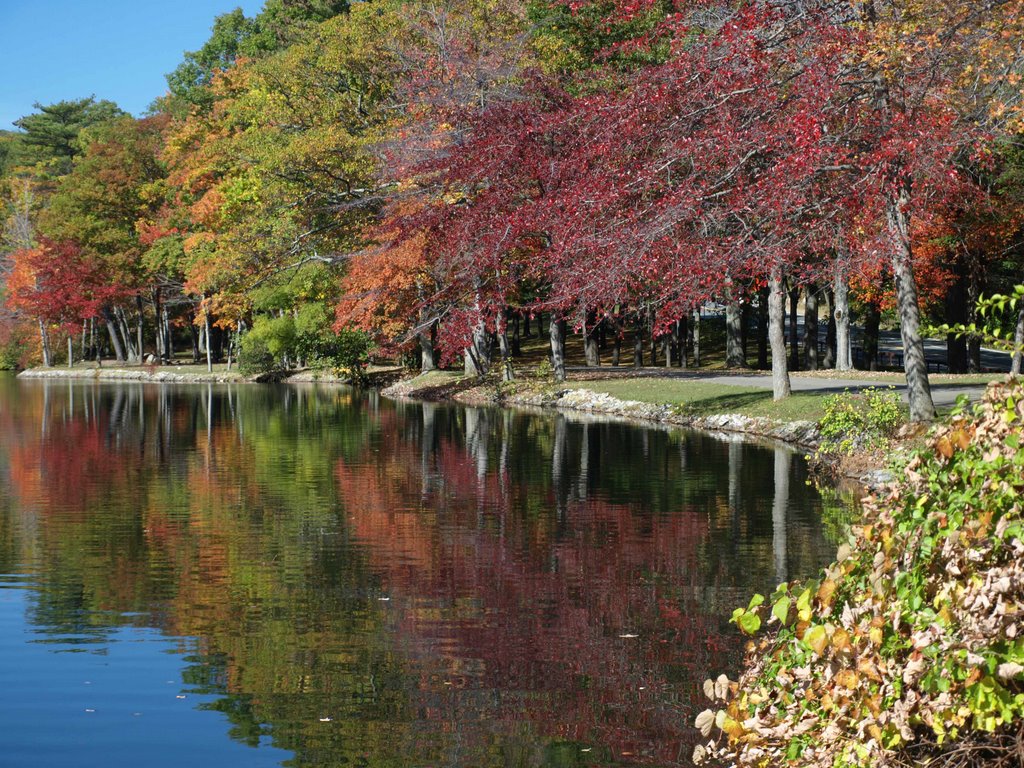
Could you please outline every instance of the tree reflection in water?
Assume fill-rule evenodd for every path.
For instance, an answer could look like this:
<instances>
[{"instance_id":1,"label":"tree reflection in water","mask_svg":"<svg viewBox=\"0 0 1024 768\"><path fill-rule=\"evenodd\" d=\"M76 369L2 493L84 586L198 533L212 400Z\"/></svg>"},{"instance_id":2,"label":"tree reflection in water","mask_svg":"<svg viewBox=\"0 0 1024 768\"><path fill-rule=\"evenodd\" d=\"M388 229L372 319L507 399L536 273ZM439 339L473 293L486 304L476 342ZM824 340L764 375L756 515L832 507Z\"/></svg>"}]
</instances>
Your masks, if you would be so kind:
<instances>
[{"instance_id":1,"label":"tree reflection in water","mask_svg":"<svg viewBox=\"0 0 1024 768\"><path fill-rule=\"evenodd\" d=\"M29 571L35 584L29 621L33 632L86 637L98 645L120 625L149 626L181 640L187 686L219 697L212 706L230 719L231 737L253 745L268 741L295 754L294 765L687 765L701 680L734 664L742 641L726 620L734 604L782 579L812 575L835 549L820 536L820 500L806 484L803 460L784 449L574 416L391 401L345 389L244 386L174 387L5 381L0 414L6 481L0 518L0 569Z\"/></svg>"}]
</instances>

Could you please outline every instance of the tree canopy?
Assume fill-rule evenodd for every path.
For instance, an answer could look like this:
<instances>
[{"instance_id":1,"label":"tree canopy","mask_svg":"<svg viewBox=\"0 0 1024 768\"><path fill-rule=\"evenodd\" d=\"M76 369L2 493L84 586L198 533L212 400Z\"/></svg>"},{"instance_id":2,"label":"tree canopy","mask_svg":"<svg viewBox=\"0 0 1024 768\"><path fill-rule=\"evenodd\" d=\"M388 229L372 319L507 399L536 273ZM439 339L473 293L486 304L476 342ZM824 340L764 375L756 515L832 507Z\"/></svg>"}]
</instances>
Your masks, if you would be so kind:
<instances>
[{"instance_id":1,"label":"tree canopy","mask_svg":"<svg viewBox=\"0 0 1024 768\"><path fill-rule=\"evenodd\" d=\"M215 18L208 42L185 55L150 117L135 119L94 98L39 107L0 141L8 231L22 233L18 248L34 248L37 234L76 245L133 295L106 312L173 340L175 326L218 336L219 354L262 316L305 313L370 335L380 353L473 358L478 374L488 372L491 347L508 351L507 325L542 313L584 335L647 336L686 357L683 323L706 302L722 302L733 315L754 305L767 312L778 397L785 396L789 364L781 328L783 292L827 300L848 362L850 304L876 326L882 312L901 329L914 418L932 417L920 326L965 295L1006 288L1020 266L1021 202L1021 0L976 5L934 0L632 2L524 0L390 0L352 5L326 0L271 0L251 19L238 9ZM333 286L330 291L288 291L291 303L267 305L264 294L311 270ZM281 360L303 359L295 348Z\"/></svg>"}]
</instances>

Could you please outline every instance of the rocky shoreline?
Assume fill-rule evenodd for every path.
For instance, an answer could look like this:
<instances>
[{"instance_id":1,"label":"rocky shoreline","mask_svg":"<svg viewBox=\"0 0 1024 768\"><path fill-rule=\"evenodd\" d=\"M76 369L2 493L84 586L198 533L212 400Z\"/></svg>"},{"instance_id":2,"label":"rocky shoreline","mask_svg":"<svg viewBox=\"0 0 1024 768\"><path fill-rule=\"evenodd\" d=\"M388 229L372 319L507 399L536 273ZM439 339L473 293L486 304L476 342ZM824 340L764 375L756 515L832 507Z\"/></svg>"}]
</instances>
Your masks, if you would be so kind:
<instances>
[{"instance_id":1,"label":"rocky shoreline","mask_svg":"<svg viewBox=\"0 0 1024 768\"><path fill-rule=\"evenodd\" d=\"M302 370L286 375L270 375L247 377L237 371L177 371L174 366L143 366L130 368L111 367L73 368L37 368L27 369L17 374L18 378L31 379L66 379L112 381L135 381L159 383L263 383L272 382L295 383L352 384L349 378L319 370Z\"/></svg>"},{"instance_id":2,"label":"rocky shoreline","mask_svg":"<svg viewBox=\"0 0 1024 768\"><path fill-rule=\"evenodd\" d=\"M815 450L821 440L816 424L809 421L779 422L770 419L749 417L737 414L725 414L710 416L689 415L670 405L623 400L607 394L573 388L500 394L485 385L453 393L447 399L470 405L530 406L608 415L621 418L714 432L742 433L748 435L782 441L807 450ZM381 390L384 396L420 399L413 380L406 380Z\"/></svg>"},{"instance_id":3,"label":"rocky shoreline","mask_svg":"<svg viewBox=\"0 0 1024 768\"><path fill-rule=\"evenodd\" d=\"M36 368L24 370L18 374L18 378L31 379L69 379L115 381L135 381L165 383L213 383L244 382L249 380L237 372L187 373L175 372L172 367L158 367L154 366L133 369L119 368Z\"/></svg>"},{"instance_id":4,"label":"rocky shoreline","mask_svg":"<svg viewBox=\"0 0 1024 768\"><path fill-rule=\"evenodd\" d=\"M610 395L580 388L530 389L505 393L492 385L481 385L467 389L439 387L422 389L415 378L402 380L381 390L384 396L417 400L448 400L466 405L490 405L533 408L599 415L652 425L693 429L707 432L783 442L808 453L814 452L822 442L816 422L806 421L785 422L736 414L720 414L705 416L687 414L675 406L620 399ZM847 466L840 461L835 476L854 485L859 492L869 493L881 489L893 480L892 474L873 461L854 461Z\"/></svg>"}]
</instances>

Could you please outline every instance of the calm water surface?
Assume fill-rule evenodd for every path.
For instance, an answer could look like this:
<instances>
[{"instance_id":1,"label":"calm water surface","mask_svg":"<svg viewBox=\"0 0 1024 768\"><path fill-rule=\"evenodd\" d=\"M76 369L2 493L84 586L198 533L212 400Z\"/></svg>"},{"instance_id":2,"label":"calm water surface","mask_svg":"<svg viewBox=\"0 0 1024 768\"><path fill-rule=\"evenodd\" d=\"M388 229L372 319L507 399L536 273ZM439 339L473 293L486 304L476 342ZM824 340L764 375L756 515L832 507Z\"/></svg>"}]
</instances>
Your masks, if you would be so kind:
<instances>
[{"instance_id":1,"label":"calm water surface","mask_svg":"<svg viewBox=\"0 0 1024 768\"><path fill-rule=\"evenodd\" d=\"M780 580L810 576L835 552L823 533L822 502L808 485L803 458L784 449L564 416L395 402L342 389L23 382L2 379L0 397L0 766L42 768L76 766L495 766L688 765L703 678L735 669L742 642L726 619L735 605Z\"/></svg>"}]
</instances>

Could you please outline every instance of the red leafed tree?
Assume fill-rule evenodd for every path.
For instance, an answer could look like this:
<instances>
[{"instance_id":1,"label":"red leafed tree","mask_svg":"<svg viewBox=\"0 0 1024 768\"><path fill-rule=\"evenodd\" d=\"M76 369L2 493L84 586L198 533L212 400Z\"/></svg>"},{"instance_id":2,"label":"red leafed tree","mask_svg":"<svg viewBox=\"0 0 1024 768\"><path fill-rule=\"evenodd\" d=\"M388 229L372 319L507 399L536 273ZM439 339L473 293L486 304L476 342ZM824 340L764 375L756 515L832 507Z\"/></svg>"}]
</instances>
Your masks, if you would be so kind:
<instances>
[{"instance_id":1,"label":"red leafed tree","mask_svg":"<svg viewBox=\"0 0 1024 768\"><path fill-rule=\"evenodd\" d=\"M626 77L594 70L564 94L534 88L513 104L499 104L467 116L458 149L419 169L443 193L433 210L445 257L460 265L458 291L468 302L460 323L479 324L489 304L503 302L504 285L532 274L547 289L545 303L578 320L626 302L641 302L657 309L659 325L669 323L705 297L724 294L729 279L748 277L769 282L776 398L789 393L781 323L784 274L816 258L849 269L849 260L887 261L895 277L913 419L926 420L933 416L919 330L918 287L913 268L913 232L965 188L957 167L966 149L983 138L981 117L964 98L964 73L981 66L999 83L995 62L1007 63L1014 51L987 53L993 30L1013 25L1018 1L972 10L973 4L914 2L901 11L881 2L749 2L730 4L695 2L682 5L650 39L670 42L665 58ZM637 3L613 5L607 12L620 20L636 12ZM574 3L576 11L597 3Z\"/></svg>"},{"instance_id":2,"label":"red leafed tree","mask_svg":"<svg viewBox=\"0 0 1024 768\"><path fill-rule=\"evenodd\" d=\"M578 324L617 305L642 302L658 310L657 323L666 326L708 296L723 294L727 277L747 274L770 275L780 294L783 269L808 252L832 247L827 206L835 201L825 190L821 168L842 166L847 147L823 139L846 47L856 35L820 14L749 2L697 36L690 33L696 16L674 17L668 22L677 41L666 62L646 67L638 77L615 88L584 91L580 96L537 87L516 104L500 104L472 117L457 153L424 167L424 175L447 193L434 209L447 257L463 261L461 293L474 296L474 307L501 301L505 291L528 275L547 288L542 304ZM784 365L785 353L773 355L777 365ZM462 205L449 202L461 195Z\"/></svg>"},{"instance_id":3,"label":"red leafed tree","mask_svg":"<svg viewBox=\"0 0 1024 768\"><path fill-rule=\"evenodd\" d=\"M35 318L39 323L44 349L44 357L49 364L49 351L47 347L47 327L55 325L70 329L87 319L98 317L103 307L124 297L126 289L110 280L110 276L98 261L92 258L78 245L71 241L56 242L43 238L35 248L16 251L11 258L13 262L7 285L7 301L11 308Z\"/></svg>"}]
</instances>

